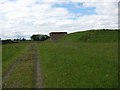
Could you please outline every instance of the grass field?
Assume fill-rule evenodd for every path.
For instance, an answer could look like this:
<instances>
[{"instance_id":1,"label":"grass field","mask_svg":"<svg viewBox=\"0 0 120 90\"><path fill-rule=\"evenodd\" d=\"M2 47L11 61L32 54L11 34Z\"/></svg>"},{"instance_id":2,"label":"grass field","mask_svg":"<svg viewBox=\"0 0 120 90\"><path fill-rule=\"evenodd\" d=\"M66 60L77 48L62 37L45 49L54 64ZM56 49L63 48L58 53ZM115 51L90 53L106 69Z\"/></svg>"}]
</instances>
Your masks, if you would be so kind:
<instances>
[{"instance_id":1,"label":"grass field","mask_svg":"<svg viewBox=\"0 0 120 90\"><path fill-rule=\"evenodd\" d=\"M46 41L41 43L37 42L33 43L23 43L11 44L3 45L3 60L2 58L3 64L3 73L5 73L12 64L20 57L22 57L21 62L16 65L16 66L9 77L5 80L3 84L5 88L8 87L23 87L28 88L35 87L35 60L36 56L35 55L36 49L29 47L32 45L37 48L38 48L39 52L40 61L42 78L42 87L47 88L117 88L118 86L118 35L118 31L87 31L83 32L80 32L69 34L62 38L58 41L56 42L50 41Z\"/></svg>"},{"instance_id":2,"label":"grass field","mask_svg":"<svg viewBox=\"0 0 120 90\"><path fill-rule=\"evenodd\" d=\"M44 78L44 83L45 87L55 87L60 88L58 87L63 87L67 88L68 87L72 88L79 87L84 88L93 87L98 88L103 87L101 88L110 87L117 87L118 73L118 63L117 48L117 44L115 43L103 43L101 46L101 43L75 43L77 44L69 43L64 44L58 43L54 44L54 43L51 44L47 43L43 43L45 44L40 44L40 50L42 62L41 61Z\"/></svg>"},{"instance_id":3,"label":"grass field","mask_svg":"<svg viewBox=\"0 0 120 90\"><path fill-rule=\"evenodd\" d=\"M78 87L85 88L93 88L91 87L98 88L117 87L118 75L118 54L117 49L118 51L117 34L119 32L115 31L88 31L90 32L75 33L68 35L62 38L60 41L56 42L44 42L46 43L39 44L42 62L41 61L42 66L44 82L44 87L51 88L51 87L54 88L54 87L58 88L62 87L67 88L74 88Z\"/></svg>"}]
</instances>

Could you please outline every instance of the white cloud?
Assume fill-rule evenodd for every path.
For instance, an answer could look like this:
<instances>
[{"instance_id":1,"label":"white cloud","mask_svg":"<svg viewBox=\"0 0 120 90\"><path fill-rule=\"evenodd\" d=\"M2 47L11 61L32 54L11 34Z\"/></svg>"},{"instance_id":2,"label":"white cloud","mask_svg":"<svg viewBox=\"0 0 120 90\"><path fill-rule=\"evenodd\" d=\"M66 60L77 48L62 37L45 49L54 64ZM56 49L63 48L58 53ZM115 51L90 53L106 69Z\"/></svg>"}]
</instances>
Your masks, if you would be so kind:
<instances>
[{"instance_id":1,"label":"white cloud","mask_svg":"<svg viewBox=\"0 0 120 90\"><path fill-rule=\"evenodd\" d=\"M63 31L72 32L90 29L105 28L117 28L118 18L118 0L109 0L104 1L102 0L98 2L95 1L97 0L90 0L92 1L84 0L18 0L14 1L4 0L0 0L0 32L1 30L0 35L3 34L3 38L8 38L13 37L11 38L23 36L26 37L31 37L29 36L35 33L40 33L47 34L52 31ZM83 3L83 5L82 7L95 7L95 13L97 14L85 15L81 16L81 14L71 13L67 8L63 7L53 7L52 5L56 4L57 3L63 3L61 4L70 3L68 2L75 3ZM77 7L80 8L82 8L81 7Z\"/></svg>"}]
</instances>

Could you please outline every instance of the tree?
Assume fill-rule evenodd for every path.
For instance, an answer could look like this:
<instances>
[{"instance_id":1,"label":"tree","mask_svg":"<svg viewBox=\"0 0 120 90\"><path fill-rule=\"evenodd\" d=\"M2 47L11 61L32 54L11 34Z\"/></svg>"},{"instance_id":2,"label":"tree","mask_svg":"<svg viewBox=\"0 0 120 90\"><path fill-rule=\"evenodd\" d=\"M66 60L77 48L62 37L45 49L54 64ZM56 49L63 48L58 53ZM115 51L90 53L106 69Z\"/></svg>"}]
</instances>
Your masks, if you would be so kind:
<instances>
[{"instance_id":1,"label":"tree","mask_svg":"<svg viewBox=\"0 0 120 90\"><path fill-rule=\"evenodd\" d=\"M48 39L50 37L47 35L36 34L35 36L35 34L31 36L31 39L35 41L43 41Z\"/></svg>"},{"instance_id":2,"label":"tree","mask_svg":"<svg viewBox=\"0 0 120 90\"><path fill-rule=\"evenodd\" d=\"M24 38L22 38L22 41L26 41L26 39Z\"/></svg>"}]
</instances>

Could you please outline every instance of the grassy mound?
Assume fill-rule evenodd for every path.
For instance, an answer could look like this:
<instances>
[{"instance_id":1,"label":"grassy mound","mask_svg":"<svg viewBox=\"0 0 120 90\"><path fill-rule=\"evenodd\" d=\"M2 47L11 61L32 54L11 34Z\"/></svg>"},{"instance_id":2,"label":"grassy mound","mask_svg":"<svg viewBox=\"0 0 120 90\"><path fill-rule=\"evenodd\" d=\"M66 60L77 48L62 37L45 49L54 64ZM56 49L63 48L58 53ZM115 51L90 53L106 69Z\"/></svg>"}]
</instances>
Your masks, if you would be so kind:
<instances>
[{"instance_id":1,"label":"grassy mound","mask_svg":"<svg viewBox=\"0 0 120 90\"><path fill-rule=\"evenodd\" d=\"M103 30L93 30L78 32L72 33L67 35L60 40L61 41L69 41L80 42L78 41L85 42L117 42L118 40L118 30L105 30L101 29Z\"/></svg>"}]
</instances>

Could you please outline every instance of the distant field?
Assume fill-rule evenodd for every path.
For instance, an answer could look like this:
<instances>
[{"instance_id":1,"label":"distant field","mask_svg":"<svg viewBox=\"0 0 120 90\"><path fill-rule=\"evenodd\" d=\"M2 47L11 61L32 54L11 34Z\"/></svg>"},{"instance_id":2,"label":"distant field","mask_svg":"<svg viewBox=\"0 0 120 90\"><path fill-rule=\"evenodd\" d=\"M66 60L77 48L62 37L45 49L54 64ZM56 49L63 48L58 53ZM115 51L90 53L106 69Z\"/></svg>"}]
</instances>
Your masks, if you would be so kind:
<instances>
[{"instance_id":1,"label":"distant field","mask_svg":"<svg viewBox=\"0 0 120 90\"><path fill-rule=\"evenodd\" d=\"M3 48L3 55L2 64L3 69L2 73L4 74L9 71L9 69L16 61L16 60L20 59L20 63L16 64L15 68L7 79L6 78L3 84L5 89L7 87L11 88L15 87L20 88L18 87L27 88L35 88L36 77L36 64L37 55L39 55L39 59L41 67L42 81L42 87L47 88L117 88L118 86L118 31L101 30L97 31L88 31L80 32L69 34L65 36L56 42L52 41L38 42L29 42L10 44L3 45L2 50ZM38 54L37 52L38 49Z\"/></svg>"}]
</instances>

